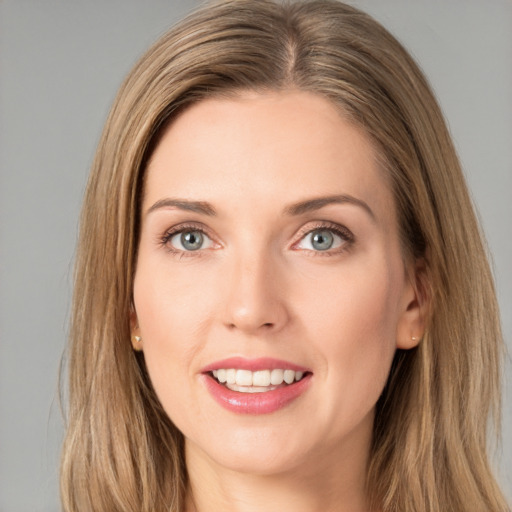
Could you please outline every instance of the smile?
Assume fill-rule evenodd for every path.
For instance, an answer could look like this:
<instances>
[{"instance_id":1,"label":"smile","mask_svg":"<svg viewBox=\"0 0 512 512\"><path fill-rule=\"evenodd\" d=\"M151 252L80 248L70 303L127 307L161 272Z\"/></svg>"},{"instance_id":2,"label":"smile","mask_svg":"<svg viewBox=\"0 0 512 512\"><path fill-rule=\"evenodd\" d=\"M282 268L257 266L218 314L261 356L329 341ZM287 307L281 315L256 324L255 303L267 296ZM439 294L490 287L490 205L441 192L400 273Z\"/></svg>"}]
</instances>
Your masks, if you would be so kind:
<instances>
[{"instance_id":1,"label":"smile","mask_svg":"<svg viewBox=\"0 0 512 512\"><path fill-rule=\"evenodd\" d=\"M284 361L266 358L254 360L248 360L241 358L233 358L218 362L203 368L202 375L203 381L208 391L217 403L229 411L244 414L268 414L280 410L300 397L308 389L312 379L312 371Z\"/></svg>"},{"instance_id":2,"label":"smile","mask_svg":"<svg viewBox=\"0 0 512 512\"><path fill-rule=\"evenodd\" d=\"M302 379L304 375L304 371L296 371L289 369L269 369L256 371L252 371L243 369L218 369L212 371L212 375L219 383L223 384L230 390L246 393L257 393L268 392L284 385L289 385Z\"/></svg>"}]
</instances>

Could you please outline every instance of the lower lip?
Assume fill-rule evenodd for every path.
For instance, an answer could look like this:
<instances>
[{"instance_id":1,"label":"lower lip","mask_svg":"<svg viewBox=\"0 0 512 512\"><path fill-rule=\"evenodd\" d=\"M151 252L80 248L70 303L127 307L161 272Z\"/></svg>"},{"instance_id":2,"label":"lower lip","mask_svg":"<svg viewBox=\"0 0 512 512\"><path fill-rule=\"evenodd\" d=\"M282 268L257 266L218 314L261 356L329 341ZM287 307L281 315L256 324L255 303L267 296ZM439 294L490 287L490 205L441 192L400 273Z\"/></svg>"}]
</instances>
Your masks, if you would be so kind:
<instances>
[{"instance_id":1,"label":"lower lip","mask_svg":"<svg viewBox=\"0 0 512 512\"><path fill-rule=\"evenodd\" d=\"M267 392L251 393L246 393L230 390L208 374L203 374L204 382L209 392L218 403L229 411L242 414L268 414L274 412L283 408L302 395L308 389L311 379L311 374L308 374L299 381Z\"/></svg>"}]
</instances>

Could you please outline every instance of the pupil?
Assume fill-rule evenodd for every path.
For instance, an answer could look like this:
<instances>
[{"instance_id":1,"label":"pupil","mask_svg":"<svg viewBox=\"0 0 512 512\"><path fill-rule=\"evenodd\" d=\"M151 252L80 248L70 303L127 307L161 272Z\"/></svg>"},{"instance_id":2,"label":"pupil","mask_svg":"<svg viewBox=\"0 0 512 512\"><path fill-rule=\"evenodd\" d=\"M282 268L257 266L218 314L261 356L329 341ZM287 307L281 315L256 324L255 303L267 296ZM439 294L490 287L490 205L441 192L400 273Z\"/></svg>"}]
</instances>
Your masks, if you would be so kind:
<instances>
[{"instance_id":1,"label":"pupil","mask_svg":"<svg viewBox=\"0 0 512 512\"><path fill-rule=\"evenodd\" d=\"M312 246L316 249L321 251L330 249L333 244L333 237L332 233L326 230L314 232L312 239Z\"/></svg>"},{"instance_id":2,"label":"pupil","mask_svg":"<svg viewBox=\"0 0 512 512\"><path fill-rule=\"evenodd\" d=\"M184 232L181 236L181 242L184 248L192 251L197 250L201 247L203 240L203 235L199 232Z\"/></svg>"}]
</instances>

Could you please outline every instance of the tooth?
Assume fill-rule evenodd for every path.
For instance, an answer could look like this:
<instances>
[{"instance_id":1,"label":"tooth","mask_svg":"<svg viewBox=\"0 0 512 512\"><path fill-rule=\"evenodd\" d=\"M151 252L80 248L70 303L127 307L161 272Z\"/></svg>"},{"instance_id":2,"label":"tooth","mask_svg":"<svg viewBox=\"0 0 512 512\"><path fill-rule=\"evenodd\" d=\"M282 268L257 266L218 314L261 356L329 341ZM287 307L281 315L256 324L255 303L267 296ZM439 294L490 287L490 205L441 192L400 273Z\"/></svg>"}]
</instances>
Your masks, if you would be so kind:
<instances>
[{"instance_id":1,"label":"tooth","mask_svg":"<svg viewBox=\"0 0 512 512\"><path fill-rule=\"evenodd\" d=\"M252 376L252 385L255 386L269 386L270 384L270 370L259 370L261 371L254 372Z\"/></svg>"},{"instance_id":2,"label":"tooth","mask_svg":"<svg viewBox=\"0 0 512 512\"><path fill-rule=\"evenodd\" d=\"M271 382L271 378L270 371L268 370L264 370L260 371L255 371L252 377L252 385L255 386L269 386Z\"/></svg>"},{"instance_id":3,"label":"tooth","mask_svg":"<svg viewBox=\"0 0 512 512\"><path fill-rule=\"evenodd\" d=\"M252 386L254 387L247 388L245 389L251 390L248 392L256 393L267 392L267 391L275 389L276 388L271 387L263 386L265 387L260 387Z\"/></svg>"},{"instance_id":4,"label":"tooth","mask_svg":"<svg viewBox=\"0 0 512 512\"><path fill-rule=\"evenodd\" d=\"M236 382L236 370L234 369L227 369L226 372L226 382L230 384L235 384Z\"/></svg>"},{"instance_id":5,"label":"tooth","mask_svg":"<svg viewBox=\"0 0 512 512\"><path fill-rule=\"evenodd\" d=\"M267 392L275 388L264 387L250 386L239 386L236 384L227 384L227 387L232 390L244 393L260 393Z\"/></svg>"},{"instance_id":6,"label":"tooth","mask_svg":"<svg viewBox=\"0 0 512 512\"><path fill-rule=\"evenodd\" d=\"M290 384L294 382L295 378L295 371L291 370L285 370L284 373L284 381L288 384Z\"/></svg>"},{"instance_id":7,"label":"tooth","mask_svg":"<svg viewBox=\"0 0 512 512\"><path fill-rule=\"evenodd\" d=\"M290 385L295 381L301 380L305 372L279 369L267 370L261 370L254 372L247 370L230 368L232 369L217 369L212 371L213 376L221 383L225 383L237 387L241 386L245 387L264 388L268 388L268 386L278 386L285 382ZM259 390L248 390L244 389L243 392L259 392Z\"/></svg>"},{"instance_id":8,"label":"tooth","mask_svg":"<svg viewBox=\"0 0 512 512\"><path fill-rule=\"evenodd\" d=\"M244 370L240 369L236 371L236 384L239 386L252 386L253 382L253 375L251 371L249 370Z\"/></svg>"},{"instance_id":9,"label":"tooth","mask_svg":"<svg viewBox=\"0 0 512 512\"><path fill-rule=\"evenodd\" d=\"M270 383L273 385L279 385L283 383L284 377L284 373L282 369L275 369L271 371L270 376Z\"/></svg>"}]
</instances>

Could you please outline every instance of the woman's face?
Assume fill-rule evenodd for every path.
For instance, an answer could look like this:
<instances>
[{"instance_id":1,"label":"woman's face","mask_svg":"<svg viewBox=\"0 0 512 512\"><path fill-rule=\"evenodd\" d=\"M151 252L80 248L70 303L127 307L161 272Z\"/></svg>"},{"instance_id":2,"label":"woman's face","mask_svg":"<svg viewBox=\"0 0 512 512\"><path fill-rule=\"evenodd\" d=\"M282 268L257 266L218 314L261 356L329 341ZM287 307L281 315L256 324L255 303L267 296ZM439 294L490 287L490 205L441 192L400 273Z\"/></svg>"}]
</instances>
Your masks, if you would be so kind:
<instances>
[{"instance_id":1,"label":"woman's face","mask_svg":"<svg viewBox=\"0 0 512 512\"><path fill-rule=\"evenodd\" d=\"M395 208L390 188L378 165L375 151L363 132L346 121L327 100L306 92L246 93L232 99L207 99L188 109L168 128L149 161L142 208L142 225L134 287L133 333L140 335L149 375L165 411L185 436L187 455L236 470L269 474L303 467L316 471L323 463L365 461L371 434L374 407L386 381L396 347L409 348L420 329L419 307L401 254Z\"/></svg>"}]
</instances>

